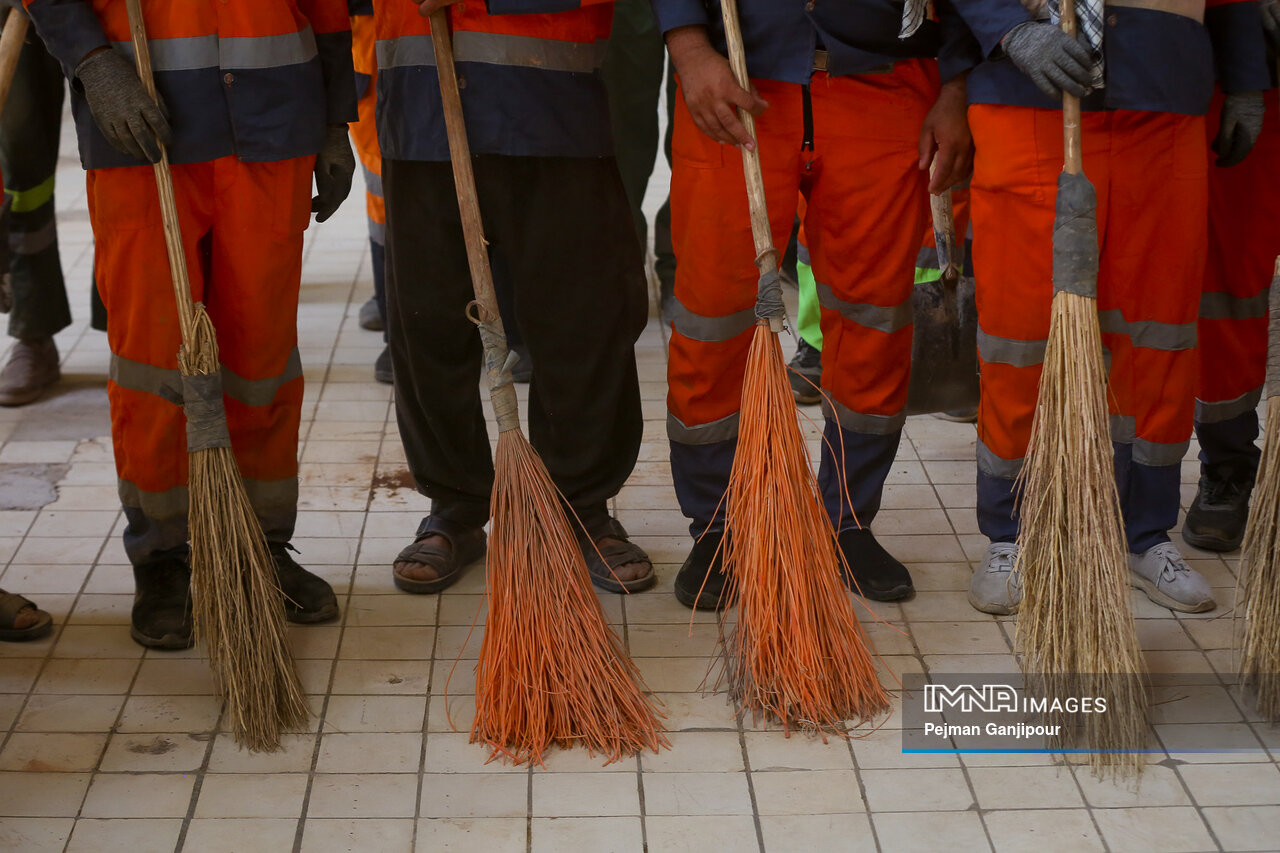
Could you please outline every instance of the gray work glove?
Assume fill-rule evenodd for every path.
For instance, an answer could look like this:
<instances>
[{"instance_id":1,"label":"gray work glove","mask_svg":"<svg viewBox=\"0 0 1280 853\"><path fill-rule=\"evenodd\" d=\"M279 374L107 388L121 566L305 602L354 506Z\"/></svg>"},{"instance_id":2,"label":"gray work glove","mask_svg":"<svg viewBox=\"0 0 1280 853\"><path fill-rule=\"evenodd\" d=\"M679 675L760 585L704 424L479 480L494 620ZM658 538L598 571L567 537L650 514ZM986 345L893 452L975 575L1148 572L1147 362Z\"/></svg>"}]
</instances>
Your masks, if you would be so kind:
<instances>
[{"instance_id":1,"label":"gray work glove","mask_svg":"<svg viewBox=\"0 0 1280 853\"><path fill-rule=\"evenodd\" d=\"M1001 42L1004 52L1021 71L1028 75L1038 88L1051 98L1060 99L1064 92L1083 98L1090 90L1092 60L1088 49L1056 26L1045 22L1027 22L1016 26L1005 35Z\"/></svg>"},{"instance_id":2,"label":"gray work glove","mask_svg":"<svg viewBox=\"0 0 1280 853\"><path fill-rule=\"evenodd\" d=\"M350 144L346 125L328 127L325 144L317 156L314 172L317 194L312 201L312 210L316 215L317 222L324 222L336 211L349 194L355 167L355 158Z\"/></svg>"},{"instance_id":3,"label":"gray work glove","mask_svg":"<svg viewBox=\"0 0 1280 853\"><path fill-rule=\"evenodd\" d=\"M1262 0L1261 5L1263 26L1269 44L1273 52L1280 54L1280 0Z\"/></svg>"},{"instance_id":4,"label":"gray work glove","mask_svg":"<svg viewBox=\"0 0 1280 853\"><path fill-rule=\"evenodd\" d=\"M1217 167L1231 167L1243 161L1252 149L1262 129L1265 109L1263 93L1259 91L1229 93L1225 97L1217 136L1212 144L1212 149L1218 156L1216 162Z\"/></svg>"},{"instance_id":5,"label":"gray work glove","mask_svg":"<svg viewBox=\"0 0 1280 853\"><path fill-rule=\"evenodd\" d=\"M109 48L93 54L81 62L74 73L82 86L92 116L109 143L120 152L154 163L161 159L161 144L169 144L172 134L163 100L159 96L153 101L144 88L131 61L114 49Z\"/></svg>"}]
</instances>

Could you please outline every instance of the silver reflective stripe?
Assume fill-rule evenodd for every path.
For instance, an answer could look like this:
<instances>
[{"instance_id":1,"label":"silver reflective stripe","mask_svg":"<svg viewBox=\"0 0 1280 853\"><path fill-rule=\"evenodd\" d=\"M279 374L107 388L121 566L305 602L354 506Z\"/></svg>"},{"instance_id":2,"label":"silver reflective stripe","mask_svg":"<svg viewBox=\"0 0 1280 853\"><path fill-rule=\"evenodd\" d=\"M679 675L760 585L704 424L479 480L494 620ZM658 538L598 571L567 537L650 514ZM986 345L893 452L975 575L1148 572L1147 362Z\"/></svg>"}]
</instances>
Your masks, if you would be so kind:
<instances>
[{"instance_id":1,"label":"silver reflective stripe","mask_svg":"<svg viewBox=\"0 0 1280 853\"><path fill-rule=\"evenodd\" d=\"M1119 309L1111 309L1098 311L1101 331L1107 333L1128 335L1135 347L1167 351L1177 351L1194 349L1196 345L1196 323L1174 324L1152 321L1127 321Z\"/></svg>"},{"instance_id":2,"label":"silver reflective stripe","mask_svg":"<svg viewBox=\"0 0 1280 853\"><path fill-rule=\"evenodd\" d=\"M1254 296L1248 297L1239 297L1223 292L1207 292L1202 294L1198 316L1203 319L1245 319L1266 318L1268 310L1269 288Z\"/></svg>"},{"instance_id":3,"label":"silver reflective stripe","mask_svg":"<svg viewBox=\"0 0 1280 853\"><path fill-rule=\"evenodd\" d=\"M244 379L223 365L221 370L223 390L227 396L249 406L266 406L272 404L280 388L287 383L302 376L302 368L298 349L294 347L290 352L284 370L275 377L253 380Z\"/></svg>"},{"instance_id":4,"label":"silver reflective stripe","mask_svg":"<svg viewBox=\"0 0 1280 853\"><path fill-rule=\"evenodd\" d=\"M674 298L669 307L669 317L675 331L684 337L701 342L722 342L733 338L752 328L756 322L754 305L733 314L718 317L695 314Z\"/></svg>"},{"instance_id":5,"label":"silver reflective stripe","mask_svg":"<svg viewBox=\"0 0 1280 853\"><path fill-rule=\"evenodd\" d=\"M1016 367L1028 367L1043 364L1047 339L1025 341L991 335L980 329L977 332L977 342L979 355L983 362L1007 364Z\"/></svg>"},{"instance_id":6,"label":"silver reflective stripe","mask_svg":"<svg viewBox=\"0 0 1280 853\"><path fill-rule=\"evenodd\" d=\"M521 67L529 67L563 72L592 73L601 66L607 44L606 40L589 43L583 43L514 35L462 31L454 34L455 61ZM430 35L412 35L376 42L378 68L382 70L401 67L435 66L435 58Z\"/></svg>"},{"instance_id":7,"label":"silver reflective stripe","mask_svg":"<svg viewBox=\"0 0 1280 853\"><path fill-rule=\"evenodd\" d=\"M1189 445L1189 441L1170 444L1154 442L1138 438L1133 441L1132 459L1136 463L1151 467L1161 467L1178 465L1186 454Z\"/></svg>"},{"instance_id":8,"label":"silver reflective stripe","mask_svg":"<svg viewBox=\"0 0 1280 853\"><path fill-rule=\"evenodd\" d=\"M893 333L911 324L913 320L912 307L910 298L895 306L878 306L867 303L848 302L837 297L831 287L820 282L815 285L821 307L839 312L845 318L859 325L886 333Z\"/></svg>"},{"instance_id":9,"label":"silver reflective stripe","mask_svg":"<svg viewBox=\"0 0 1280 853\"><path fill-rule=\"evenodd\" d=\"M297 32L270 36L221 38L216 34L178 38L156 38L148 40L153 68L157 73L208 68L245 69L262 69L306 63L318 55L313 30L308 26ZM132 60L133 54L132 42L116 42L112 45Z\"/></svg>"},{"instance_id":10,"label":"silver reflective stripe","mask_svg":"<svg viewBox=\"0 0 1280 853\"><path fill-rule=\"evenodd\" d=\"M177 38L149 38L149 48L153 69L157 72L169 72L218 67L219 63L218 35L214 34L209 35ZM132 60L134 56L132 43L128 41L113 42L113 47L124 54Z\"/></svg>"},{"instance_id":11,"label":"silver reflective stripe","mask_svg":"<svg viewBox=\"0 0 1280 853\"><path fill-rule=\"evenodd\" d=\"M178 486L162 492L145 491L126 479L118 479L118 492L123 506L140 509L149 519L166 520L187 517L189 504L188 486ZM296 510L299 486L297 478L274 480L260 480L245 478L243 482L251 505L258 514Z\"/></svg>"},{"instance_id":12,"label":"silver reflective stripe","mask_svg":"<svg viewBox=\"0 0 1280 853\"><path fill-rule=\"evenodd\" d=\"M1116 443L1127 444L1133 443L1136 437L1136 418L1132 416L1117 415L1113 414L1109 416L1111 437L1112 441Z\"/></svg>"},{"instance_id":13,"label":"silver reflective stripe","mask_svg":"<svg viewBox=\"0 0 1280 853\"><path fill-rule=\"evenodd\" d=\"M379 223L369 218L368 223L369 238L375 243L381 246L385 246L385 232L386 228L384 223Z\"/></svg>"},{"instance_id":14,"label":"silver reflective stripe","mask_svg":"<svg viewBox=\"0 0 1280 853\"><path fill-rule=\"evenodd\" d=\"M122 388L156 395L175 405L181 405L183 400L180 373L177 369L165 369L131 360L112 353L109 362L109 379Z\"/></svg>"},{"instance_id":15,"label":"silver reflective stripe","mask_svg":"<svg viewBox=\"0 0 1280 853\"><path fill-rule=\"evenodd\" d=\"M109 367L109 378L121 387L158 396L175 405L182 405L183 399L180 372L176 369L166 369L134 361L112 354ZM272 403L280 387L302 375L299 352L296 347L290 352L284 371L279 376L257 380L246 380L223 366L222 379L224 393L229 397L249 406L265 406Z\"/></svg>"},{"instance_id":16,"label":"silver reflective stripe","mask_svg":"<svg viewBox=\"0 0 1280 853\"><path fill-rule=\"evenodd\" d=\"M251 504L257 514L262 515L269 512L291 511L296 510L298 501L299 482L297 477L279 480L263 480L244 478L243 482Z\"/></svg>"},{"instance_id":17,"label":"silver reflective stripe","mask_svg":"<svg viewBox=\"0 0 1280 853\"><path fill-rule=\"evenodd\" d=\"M368 169L363 169L366 190L371 194L380 198L384 195L383 191L382 176Z\"/></svg>"},{"instance_id":18,"label":"silver reflective stripe","mask_svg":"<svg viewBox=\"0 0 1280 853\"><path fill-rule=\"evenodd\" d=\"M136 484L124 479L118 479L118 493L123 506L140 509L146 517L156 520L167 520L186 517L188 512L188 488L184 485L161 492L150 492L141 490Z\"/></svg>"},{"instance_id":19,"label":"silver reflective stripe","mask_svg":"<svg viewBox=\"0 0 1280 853\"><path fill-rule=\"evenodd\" d=\"M261 69L306 63L318 55L315 38L312 29L308 26L298 32L269 36L219 38L220 64L222 68L237 69Z\"/></svg>"},{"instance_id":20,"label":"silver reflective stripe","mask_svg":"<svg viewBox=\"0 0 1280 853\"><path fill-rule=\"evenodd\" d=\"M740 415L736 412L730 415L707 424L688 426L678 419L674 414L668 413L667 422L667 431L669 439L678 443L692 445L710 444L737 438Z\"/></svg>"},{"instance_id":21,"label":"silver reflective stripe","mask_svg":"<svg viewBox=\"0 0 1280 853\"><path fill-rule=\"evenodd\" d=\"M1261 400L1263 388L1259 387L1231 400L1214 402L1207 402L1197 399L1195 406L1195 422L1203 424L1210 424L1223 422L1240 416L1257 408Z\"/></svg>"},{"instance_id":22,"label":"silver reflective stripe","mask_svg":"<svg viewBox=\"0 0 1280 853\"><path fill-rule=\"evenodd\" d=\"M978 469L983 473L993 477L1009 480L1016 479L1020 474L1023 464L1024 458L1006 459L996 454L979 438L976 444L976 454Z\"/></svg>"},{"instance_id":23,"label":"silver reflective stripe","mask_svg":"<svg viewBox=\"0 0 1280 853\"><path fill-rule=\"evenodd\" d=\"M10 248L14 253L26 255L33 255L43 251L54 245L56 241L56 220L51 218L47 223L35 231L25 232L10 229L9 240Z\"/></svg>"},{"instance_id":24,"label":"silver reflective stripe","mask_svg":"<svg viewBox=\"0 0 1280 853\"><path fill-rule=\"evenodd\" d=\"M895 415L884 415L860 413L850 409L828 395L823 398L823 413L828 418L835 418L843 429L866 435L891 435L901 430L906 418L905 411Z\"/></svg>"}]
</instances>

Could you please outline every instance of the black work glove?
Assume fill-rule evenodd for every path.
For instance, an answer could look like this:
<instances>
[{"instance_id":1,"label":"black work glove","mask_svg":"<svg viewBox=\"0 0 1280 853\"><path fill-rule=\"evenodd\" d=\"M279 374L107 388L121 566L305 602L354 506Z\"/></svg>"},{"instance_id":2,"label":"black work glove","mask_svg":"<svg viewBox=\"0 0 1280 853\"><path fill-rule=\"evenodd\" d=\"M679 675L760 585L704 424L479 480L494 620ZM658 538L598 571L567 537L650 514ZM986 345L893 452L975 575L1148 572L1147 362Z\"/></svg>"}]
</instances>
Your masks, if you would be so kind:
<instances>
[{"instance_id":1,"label":"black work glove","mask_svg":"<svg viewBox=\"0 0 1280 853\"><path fill-rule=\"evenodd\" d=\"M1263 93L1259 91L1228 93L1224 102L1217 136L1212 144L1212 149L1218 156L1215 164L1220 167L1230 167L1242 162L1252 149L1262 129L1265 107Z\"/></svg>"},{"instance_id":2,"label":"black work glove","mask_svg":"<svg viewBox=\"0 0 1280 853\"><path fill-rule=\"evenodd\" d=\"M1064 92L1082 98L1090 92L1092 60L1088 49L1056 26L1045 22L1027 22L1014 27L1002 39L1001 46L1012 62L1032 80L1039 89L1051 98L1060 99Z\"/></svg>"},{"instance_id":3,"label":"black work glove","mask_svg":"<svg viewBox=\"0 0 1280 853\"><path fill-rule=\"evenodd\" d=\"M1269 44L1274 53L1280 54L1280 0L1261 0L1261 6L1263 27Z\"/></svg>"},{"instance_id":4,"label":"black work glove","mask_svg":"<svg viewBox=\"0 0 1280 853\"><path fill-rule=\"evenodd\" d=\"M324 222L336 211L349 194L355 167L355 158L350 144L346 125L328 127L325 144L317 155L314 172L317 194L312 201L312 210L316 215L317 222Z\"/></svg>"},{"instance_id":5,"label":"black work glove","mask_svg":"<svg viewBox=\"0 0 1280 853\"><path fill-rule=\"evenodd\" d=\"M161 144L170 144L172 134L163 100L159 96L154 100L148 95L131 61L113 48L90 54L76 69L75 76L80 81L92 116L109 143L120 152L154 163L161 159Z\"/></svg>"}]
</instances>

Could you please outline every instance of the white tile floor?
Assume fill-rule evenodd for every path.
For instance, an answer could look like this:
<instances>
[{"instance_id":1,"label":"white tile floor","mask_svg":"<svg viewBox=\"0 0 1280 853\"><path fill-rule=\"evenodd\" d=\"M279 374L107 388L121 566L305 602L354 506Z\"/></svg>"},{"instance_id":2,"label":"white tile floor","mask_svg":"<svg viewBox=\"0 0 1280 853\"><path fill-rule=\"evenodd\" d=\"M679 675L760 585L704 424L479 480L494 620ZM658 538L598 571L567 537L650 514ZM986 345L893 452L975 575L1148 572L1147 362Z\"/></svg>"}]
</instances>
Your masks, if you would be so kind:
<instances>
[{"instance_id":1,"label":"white tile floor","mask_svg":"<svg viewBox=\"0 0 1280 853\"><path fill-rule=\"evenodd\" d=\"M344 604L341 624L293 630L294 649L316 717L280 754L254 755L237 750L225 729L201 653L145 653L126 636L132 578L123 554L105 415L96 434L72 440L42 434L58 405L101 415L107 352L104 336L87 329L87 286L92 257L79 168L68 159L60 176L61 237L77 323L58 337L67 376L57 393L33 407L0 411L0 463L65 464L55 501L37 511L0 511L0 586L35 596L59 623L53 639L30 645L0 644L0 849L22 851L586 851L1070 850L1185 851L1280 849L1280 772L1273 754L1178 754L1150 767L1140 785L1110 783L1042 756L902 755L898 731L888 727L853 742L792 737L737 723L723 695L701 691L716 633L707 616L690 617L668 590L688 543L670 484L664 439L664 354L661 330L652 323L639 345L646 418L645 446L635 475L617 500L617 514L659 565L661 583L653 592L603 601L653 691L667 706L672 750L603 767L579 752L556 753L537 771L484 763L485 751L467 743L476 638L464 643L484 587L479 569L441 597L406 597L390 585L389 560L410 538L426 501L404 486L404 462L387 389L370 381L380 338L357 327L354 314L371 289L360 203L355 197L333 221L308 233L299 334L308 383L303 426L301 510L297 542L303 562L332 581ZM875 608L889 624L868 627L889 667L898 672L1012 670L1011 623L976 614L964 600L970 564L985 548L973 515L973 428L919 417L910 421L877 527L890 550L910 563L919 592L911 602ZM1231 619L1226 605L1206 617L1178 617L1135 598L1140 631L1152 668L1207 673L1230 672ZM1219 724L1224 737L1280 739L1224 695ZM1193 553L1224 604L1233 598L1234 559ZM1186 722L1166 708L1160 732L1173 738Z\"/></svg>"}]
</instances>

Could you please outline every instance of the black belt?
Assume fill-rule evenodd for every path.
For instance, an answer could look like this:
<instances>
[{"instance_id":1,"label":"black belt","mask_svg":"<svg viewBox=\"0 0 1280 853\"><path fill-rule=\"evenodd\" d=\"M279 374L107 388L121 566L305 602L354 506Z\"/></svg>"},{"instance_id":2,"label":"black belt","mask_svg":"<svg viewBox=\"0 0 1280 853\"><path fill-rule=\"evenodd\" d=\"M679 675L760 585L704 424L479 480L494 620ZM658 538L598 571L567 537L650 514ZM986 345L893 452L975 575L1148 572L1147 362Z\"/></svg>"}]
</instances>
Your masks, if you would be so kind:
<instances>
[{"instance_id":1,"label":"black belt","mask_svg":"<svg viewBox=\"0 0 1280 853\"><path fill-rule=\"evenodd\" d=\"M826 73L828 69L829 57L828 51L821 49L817 49L814 54L813 71ZM894 63L890 62L885 64L856 72L858 75L865 74L882 74L891 73L894 69Z\"/></svg>"}]
</instances>

